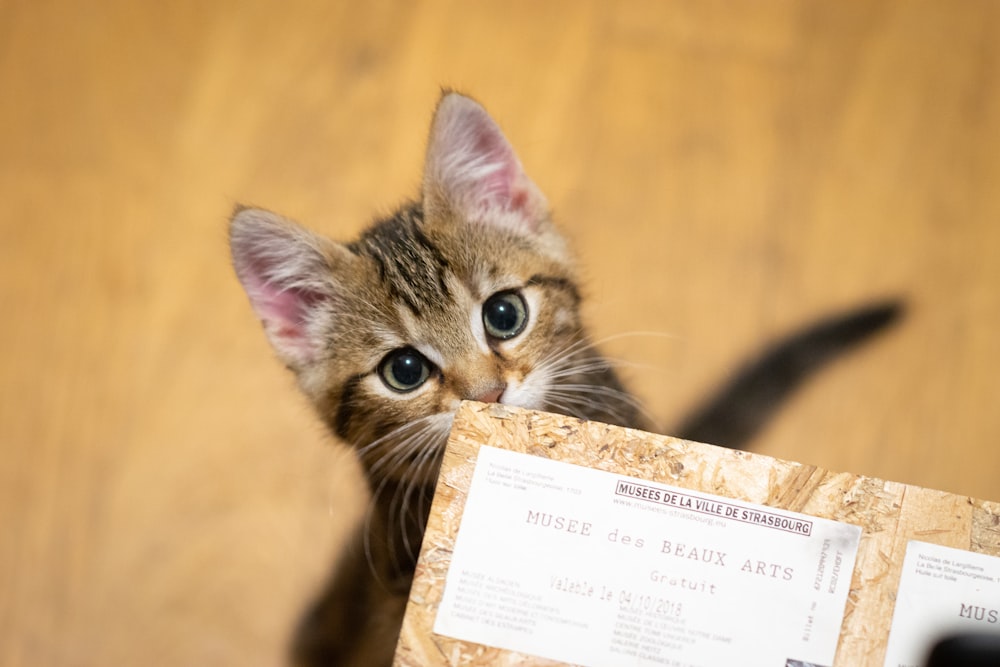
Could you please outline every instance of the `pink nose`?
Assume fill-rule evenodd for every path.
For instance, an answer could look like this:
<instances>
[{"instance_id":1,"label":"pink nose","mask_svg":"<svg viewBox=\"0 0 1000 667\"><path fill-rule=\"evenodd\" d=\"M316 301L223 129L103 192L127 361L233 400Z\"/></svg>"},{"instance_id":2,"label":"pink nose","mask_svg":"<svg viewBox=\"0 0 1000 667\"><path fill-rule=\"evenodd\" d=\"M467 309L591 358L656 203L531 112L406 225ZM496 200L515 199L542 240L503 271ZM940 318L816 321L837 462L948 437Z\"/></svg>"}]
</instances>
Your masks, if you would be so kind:
<instances>
[{"instance_id":1,"label":"pink nose","mask_svg":"<svg viewBox=\"0 0 1000 667\"><path fill-rule=\"evenodd\" d=\"M475 397L475 400L485 403L490 403L501 402L499 401L505 390L506 384L501 385L490 389Z\"/></svg>"}]
</instances>

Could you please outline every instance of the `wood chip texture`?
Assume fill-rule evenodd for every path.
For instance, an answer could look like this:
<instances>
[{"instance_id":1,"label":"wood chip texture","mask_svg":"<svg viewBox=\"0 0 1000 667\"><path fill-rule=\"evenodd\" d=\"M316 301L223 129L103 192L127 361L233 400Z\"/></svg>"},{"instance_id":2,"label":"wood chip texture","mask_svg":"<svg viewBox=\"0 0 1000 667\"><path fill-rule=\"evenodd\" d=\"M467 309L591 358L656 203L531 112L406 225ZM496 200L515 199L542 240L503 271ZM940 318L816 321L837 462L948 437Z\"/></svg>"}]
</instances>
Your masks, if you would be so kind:
<instances>
[{"instance_id":1,"label":"wood chip texture","mask_svg":"<svg viewBox=\"0 0 1000 667\"><path fill-rule=\"evenodd\" d=\"M853 474L832 472L813 466L554 414L469 402L458 411L446 451L395 658L398 667L526 665L548 666L562 663L433 634L433 627L479 449L486 445L684 488L858 525L863 529L835 662L836 666L882 665L906 545L911 539L1000 557L1000 504Z\"/></svg>"}]
</instances>

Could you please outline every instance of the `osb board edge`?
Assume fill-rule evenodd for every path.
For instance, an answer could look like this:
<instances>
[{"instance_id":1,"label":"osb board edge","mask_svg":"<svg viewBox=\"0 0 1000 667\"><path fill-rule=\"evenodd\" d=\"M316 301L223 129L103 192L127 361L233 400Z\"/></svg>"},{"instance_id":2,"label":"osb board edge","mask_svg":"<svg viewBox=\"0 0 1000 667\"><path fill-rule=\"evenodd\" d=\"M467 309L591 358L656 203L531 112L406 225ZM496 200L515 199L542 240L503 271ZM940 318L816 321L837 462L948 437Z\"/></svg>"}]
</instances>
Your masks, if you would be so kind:
<instances>
[{"instance_id":1,"label":"osb board edge","mask_svg":"<svg viewBox=\"0 0 1000 667\"><path fill-rule=\"evenodd\" d=\"M502 406L467 403L460 408L448 444L396 655L396 665L551 665L560 663L434 635L432 628L479 447L483 444L630 476L859 525L863 529L836 660L837 665L882 664L905 548L912 539L1000 556L1000 504L847 473L833 473L817 467L569 417Z\"/></svg>"}]
</instances>

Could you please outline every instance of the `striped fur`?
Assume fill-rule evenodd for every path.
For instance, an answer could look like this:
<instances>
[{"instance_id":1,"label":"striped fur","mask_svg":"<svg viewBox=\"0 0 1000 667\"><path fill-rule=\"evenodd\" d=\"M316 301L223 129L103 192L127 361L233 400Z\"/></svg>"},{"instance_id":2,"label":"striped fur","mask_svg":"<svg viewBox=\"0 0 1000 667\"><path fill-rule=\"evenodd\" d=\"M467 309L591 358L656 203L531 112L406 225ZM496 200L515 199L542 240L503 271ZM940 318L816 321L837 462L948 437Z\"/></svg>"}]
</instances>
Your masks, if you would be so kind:
<instances>
[{"instance_id":1,"label":"striped fur","mask_svg":"<svg viewBox=\"0 0 1000 667\"><path fill-rule=\"evenodd\" d=\"M512 148L481 106L461 95L445 94L435 114L425 163L422 198L370 226L352 243L334 242L266 210L238 207L231 221L230 240L235 270L279 358L295 373L299 384L333 434L353 447L364 469L372 497L368 515L341 558L329 584L302 623L293 648L297 664L377 667L391 662L443 448L457 406L464 399L491 400L649 430L651 425L587 335L580 320L580 293L574 261L549 216L546 199L526 175ZM827 362L898 319L902 306L893 300L831 318L772 347L673 434L740 448L759 430L781 400ZM490 307L500 296L521 304L522 324L510 336L490 334L486 324ZM427 372L413 375L413 384L390 382L387 373L402 358Z\"/></svg>"},{"instance_id":2,"label":"striped fur","mask_svg":"<svg viewBox=\"0 0 1000 667\"><path fill-rule=\"evenodd\" d=\"M354 241L340 244L262 209L238 208L231 222L230 237L235 269L277 354L292 371L333 434L356 449L372 493L371 510L354 543L347 549L329 586L303 624L294 650L300 665L389 665L446 436L460 400L488 398L506 403L643 428L649 426L611 367L597 352L582 327L576 267L564 241L550 220L546 201L528 177L497 126L476 102L454 94L444 96L436 113L428 149L422 199L371 225ZM520 294L528 316L522 332L506 340L486 334L484 304L495 294ZM419 354L431 367L425 382L410 392L395 391L383 378L388 359L406 349Z\"/></svg>"}]
</instances>

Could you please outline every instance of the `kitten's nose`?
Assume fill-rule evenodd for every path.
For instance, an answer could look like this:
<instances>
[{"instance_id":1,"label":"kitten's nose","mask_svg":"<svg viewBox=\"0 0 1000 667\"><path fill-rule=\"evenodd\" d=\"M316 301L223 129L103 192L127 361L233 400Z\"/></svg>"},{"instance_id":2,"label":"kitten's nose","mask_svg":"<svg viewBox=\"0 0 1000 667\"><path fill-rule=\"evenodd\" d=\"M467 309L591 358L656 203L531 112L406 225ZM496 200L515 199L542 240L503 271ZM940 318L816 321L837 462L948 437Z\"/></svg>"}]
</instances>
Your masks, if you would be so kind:
<instances>
[{"instance_id":1,"label":"kitten's nose","mask_svg":"<svg viewBox=\"0 0 1000 667\"><path fill-rule=\"evenodd\" d=\"M506 384L500 384L500 385L490 388L474 398L474 400L485 403L492 403L499 402L506 388Z\"/></svg>"}]
</instances>

